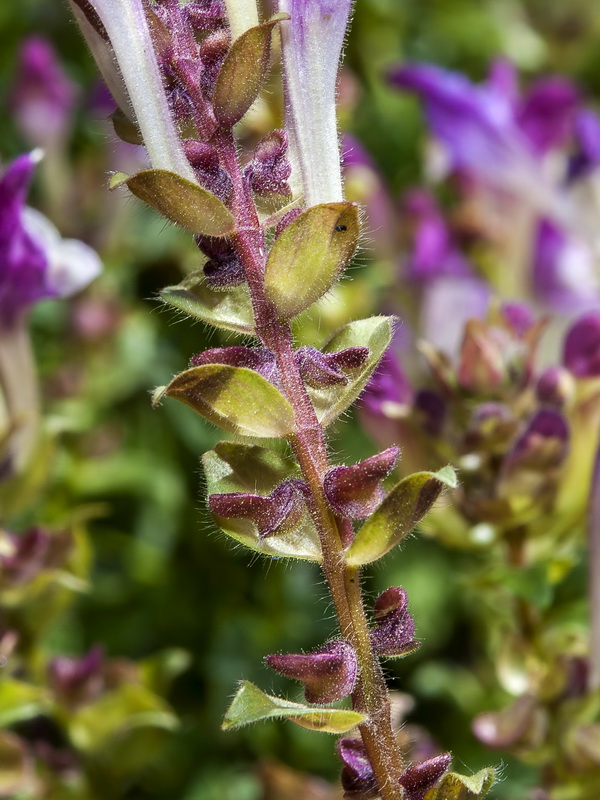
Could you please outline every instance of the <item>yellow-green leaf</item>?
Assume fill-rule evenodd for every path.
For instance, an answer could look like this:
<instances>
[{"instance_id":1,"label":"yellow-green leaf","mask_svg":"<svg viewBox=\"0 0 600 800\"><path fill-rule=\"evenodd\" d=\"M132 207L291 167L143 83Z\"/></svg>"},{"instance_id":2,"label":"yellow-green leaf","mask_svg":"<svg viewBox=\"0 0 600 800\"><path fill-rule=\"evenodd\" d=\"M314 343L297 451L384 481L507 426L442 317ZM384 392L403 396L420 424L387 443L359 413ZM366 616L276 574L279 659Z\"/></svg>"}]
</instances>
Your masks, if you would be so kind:
<instances>
[{"instance_id":1,"label":"yellow-green leaf","mask_svg":"<svg viewBox=\"0 0 600 800\"><path fill-rule=\"evenodd\" d=\"M345 326L331 338L322 350L327 354L358 346L369 348L369 357L361 367L346 373L349 380L346 385L327 386L319 388L306 387L320 422L326 426L336 420L356 399L364 388L388 346L391 339L394 318L380 316L353 322Z\"/></svg>"},{"instance_id":2,"label":"yellow-green leaf","mask_svg":"<svg viewBox=\"0 0 600 800\"><path fill-rule=\"evenodd\" d=\"M344 733L365 720L365 716L352 710L323 707L312 707L267 695L249 681L243 681L225 716L222 728L226 730L235 729L262 720L282 718L287 719L304 728L337 734Z\"/></svg>"},{"instance_id":3,"label":"yellow-green leaf","mask_svg":"<svg viewBox=\"0 0 600 800\"><path fill-rule=\"evenodd\" d=\"M268 257L265 278L265 293L282 319L290 319L306 309L318 300L328 291L352 258L356 248L359 232L358 210L356 205L346 202L339 202L313 206L293 220L275 241Z\"/></svg>"},{"instance_id":4,"label":"yellow-green leaf","mask_svg":"<svg viewBox=\"0 0 600 800\"><path fill-rule=\"evenodd\" d=\"M255 335L253 310L247 284L216 291L206 284L202 270L189 275L178 285L166 287L159 294L163 301L183 312L218 328L248 335Z\"/></svg>"},{"instance_id":5,"label":"yellow-green leaf","mask_svg":"<svg viewBox=\"0 0 600 800\"><path fill-rule=\"evenodd\" d=\"M222 441L202 457L208 495L246 492L267 496L283 481L292 477L299 477L298 468L292 459L262 447ZM267 556L279 558L295 558L305 560L320 561L322 557L319 536L307 508L295 521L293 526L278 534L261 539L255 525L249 519L229 518L213 515L216 523L230 537L252 550Z\"/></svg>"},{"instance_id":6,"label":"yellow-green leaf","mask_svg":"<svg viewBox=\"0 0 600 800\"><path fill-rule=\"evenodd\" d=\"M471 776L466 776L452 772L444 776L437 787L429 791L425 796L425 800L483 800L488 794L496 779L496 772L494 768L488 767Z\"/></svg>"},{"instance_id":7,"label":"yellow-green leaf","mask_svg":"<svg viewBox=\"0 0 600 800\"><path fill-rule=\"evenodd\" d=\"M213 104L218 121L224 126L231 126L239 121L249 109L257 97L268 73L269 67L271 39L274 27L283 19L290 18L285 14L278 14L266 23L248 29L234 41L223 63L216 82L213 97Z\"/></svg>"},{"instance_id":8,"label":"yellow-green leaf","mask_svg":"<svg viewBox=\"0 0 600 800\"><path fill-rule=\"evenodd\" d=\"M437 472L420 472L407 476L394 487L373 514L360 529L346 554L346 562L352 566L360 566L378 560L403 540L432 506L444 487L454 488L457 484L454 470L449 466Z\"/></svg>"},{"instance_id":9,"label":"yellow-green leaf","mask_svg":"<svg viewBox=\"0 0 600 800\"><path fill-rule=\"evenodd\" d=\"M194 234L200 234L217 237L227 236L234 231L234 218L226 206L215 196L198 185L175 173L166 170L152 169L143 171L131 177L118 173L112 177L109 186L112 190L125 183L133 194L154 208L163 216Z\"/></svg>"},{"instance_id":10,"label":"yellow-green leaf","mask_svg":"<svg viewBox=\"0 0 600 800\"><path fill-rule=\"evenodd\" d=\"M286 437L293 430L294 416L292 407L279 391L260 374L247 368L216 364L208 364L189 369L179 374L165 387L161 387L155 392L153 401L155 405L166 395L183 402L214 424L230 432L245 436L264 438Z\"/></svg>"}]
</instances>

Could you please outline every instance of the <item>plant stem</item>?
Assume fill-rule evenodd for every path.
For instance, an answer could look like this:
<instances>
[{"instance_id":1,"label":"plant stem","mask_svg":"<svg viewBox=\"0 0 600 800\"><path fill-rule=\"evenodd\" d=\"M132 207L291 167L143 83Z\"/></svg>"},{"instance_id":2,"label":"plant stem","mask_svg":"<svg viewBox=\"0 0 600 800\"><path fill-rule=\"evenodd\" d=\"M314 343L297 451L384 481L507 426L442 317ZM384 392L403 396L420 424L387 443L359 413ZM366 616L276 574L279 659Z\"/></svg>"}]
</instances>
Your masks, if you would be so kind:
<instances>
[{"instance_id":1,"label":"plant stem","mask_svg":"<svg viewBox=\"0 0 600 800\"><path fill-rule=\"evenodd\" d=\"M323 490L323 478L330 467L323 430L307 393L294 357L290 325L277 320L276 311L265 297L264 280L266 261L264 238L253 202L245 190L232 140L222 139L220 149L224 164L233 180L235 192L234 210L238 224L238 230L234 242L248 281L255 317L257 334L264 346L274 353L280 370L284 394L294 410L295 430L290 442L312 496L312 515L320 537L323 556L323 568L332 597L342 635L355 649L359 667L359 675L356 688L352 695L353 707L368 717L359 728L383 800L401 800L405 794L398 781L403 769L403 762L392 726L388 691L379 661L372 648L360 584L359 570L345 565L344 550L352 535L351 523L335 517L329 506Z\"/></svg>"},{"instance_id":2,"label":"plant stem","mask_svg":"<svg viewBox=\"0 0 600 800\"><path fill-rule=\"evenodd\" d=\"M600 688L600 450L597 456L591 486L588 513L588 540L589 576L588 580L590 629L590 645L588 688L591 693Z\"/></svg>"}]
</instances>

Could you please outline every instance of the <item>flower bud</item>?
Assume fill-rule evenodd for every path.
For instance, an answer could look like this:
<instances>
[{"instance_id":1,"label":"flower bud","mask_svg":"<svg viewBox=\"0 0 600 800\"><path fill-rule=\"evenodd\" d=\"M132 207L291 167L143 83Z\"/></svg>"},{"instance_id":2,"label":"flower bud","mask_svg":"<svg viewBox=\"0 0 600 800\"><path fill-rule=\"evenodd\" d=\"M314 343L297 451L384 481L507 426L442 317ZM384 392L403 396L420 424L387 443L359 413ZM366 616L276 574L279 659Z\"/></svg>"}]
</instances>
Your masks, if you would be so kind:
<instances>
[{"instance_id":1,"label":"flower bud","mask_svg":"<svg viewBox=\"0 0 600 800\"><path fill-rule=\"evenodd\" d=\"M576 378L588 378L600 376L600 312L590 312L579 319L570 329L565 338L563 354L563 364Z\"/></svg>"},{"instance_id":2,"label":"flower bud","mask_svg":"<svg viewBox=\"0 0 600 800\"><path fill-rule=\"evenodd\" d=\"M229 239L205 236L196 236L195 240L198 247L208 258L203 268L206 284L213 289L219 289L241 284L245 279L244 269L236 251Z\"/></svg>"},{"instance_id":3,"label":"flower bud","mask_svg":"<svg viewBox=\"0 0 600 800\"><path fill-rule=\"evenodd\" d=\"M400 451L398 447L394 446L351 467L342 466L334 467L327 472L324 481L324 490L328 501L337 514L353 519L361 519L369 516L385 498L385 492L381 483L395 467Z\"/></svg>"},{"instance_id":4,"label":"flower bud","mask_svg":"<svg viewBox=\"0 0 600 800\"><path fill-rule=\"evenodd\" d=\"M199 47L199 54L202 65L202 69L200 77L200 83L203 93L208 97L212 96L217 78L230 46L230 39L229 32L225 29L221 29L213 32L204 38Z\"/></svg>"},{"instance_id":5,"label":"flower bud","mask_svg":"<svg viewBox=\"0 0 600 800\"><path fill-rule=\"evenodd\" d=\"M530 696L521 696L508 707L498 712L486 712L476 717L472 726L474 734L482 743L491 748L506 749L526 742L535 746L540 744L544 737L546 724L544 711L537 704L534 698Z\"/></svg>"},{"instance_id":6,"label":"flower bud","mask_svg":"<svg viewBox=\"0 0 600 800\"><path fill-rule=\"evenodd\" d=\"M198 182L227 205L233 192L233 185L230 177L226 171L220 167L218 153L215 148L196 140L184 140L184 152L195 172Z\"/></svg>"},{"instance_id":7,"label":"flower bud","mask_svg":"<svg viewBox=\"0 0 600 800\"><path fill-rule=\"evenodd\" d=\"M208 505L212 513L225 518L248 518L256 525L260 538L265 538L279 532L288 525L293 525L304 501L305 484L295 478L283 482L267 496L255 495L247 493L214 494L209 496Z\"/></svg>"},{"instance_id":8,"label":"flower bud","mask_svg":"<svg viewBox=\"0 0 600 800\"><path fill-rule=\"evenodd\" d=\"M92 701L98 697L105 689L105 683L103 674L104 660L103 649L96 645L87 654L79 658L60 656L51 660L48 667L48 674L50 685L62 703L71 707L76 707Z\"/></svg>"},{"instance_id":9,"label":"flower bud","mask_svg":"<svg viewBox=\"0 0 600 800\"><path fill-rule=\"evenodd\" d=\"M278 383L278 371L274 354L270 350L263 348L251 348L243 346L233 346L222 348L212 348L194 356L190 360L190 367L201 366L207 364L220 364L251 369L259 373L272 383Z\"/></svg>"},{"instance_id":10,"label":"flower bud","mask_svg":"<svg viewBox=\"0 0 600 800\"><path fill-rule=\"evenodd\" d=\"M552 409L542 409L536 412L506 458L505 467L512 470L516 467L537 470L544 470L548 468L558 466L564 459L568 451L569 437L569 429L566 421L562 414Z\"/></svg>"},{"instance_id":11,"label":"flower bud","mask_svg":"<svg viewBox=\"0 0 600 800\"><path fill-rule=\"evenodd\" d=\"M399 782L405 790L407 800L423 800L428 791L434 787L449 767L452 758L451 754L446 753L413 765L404 771L399 780Z\"/></svg>"},{"instance_id":12,"label":"flower bud","mask_svg":"<svg viewBox=\"0 0 600 800\"><path fill-rule=\"evenodd\" d=\"M560 408L570 403L574 396L575 390L575 383L572 373L563 367L557 366L547 368L541 375L537 381L536 390L536 395L538 400L542 403Z\"/></svg>"},{"instance_id":13,"label":"flower bud","mask_svg":"<svg viewBox=\"0 0 600 800\"><path fill-rule=\"evenodd\" d=\"M376 416L387 417L394 410L407 407L413 403L413 394L407 378L394 353L389 348L385 353L364 392L361 399L366 411Z\"/></svg>"},{"instance_id":14,"label":"flower bud","mask_svg":"<svg viewBox=\"0 0 600 800\"><path fill-rule=\"evenodd\" d=\"M357 738L344 737L337 742L337 753L344 765L341 777L342 785L345 791L344 797L353 800L370 800L378 795L378 790L373 770L367 755L365 747L361 739Z\"/></svg>"},{"instance_id":15,"label":"flower bud","mask_svg":"<svg viewBox=\"0 0 600 800\"><path fill-rule=\"evenodd\" d=\"M413 638L415 629L414 621L408 611L408 599L406 591L400 587L392 587L381 593L374 606L373 617L376 623L371 632L371 639L374 650L377 655L385 657L394 657L403 656L415 651L421 645Z\"/></svg>"},{"instance_id":16,"label":"flower bud","mask_svg":"<svg viewBox=\"0 0 600 800\"><path fill-rule=\"evenodd\" d=\"M335 353L324 353L312 347L306 346L296 351L295 356L296 362L303 378L306 383L316 388L338 384L345 385L349 382L343 371L356 369L362 366L368 357L369 349L365 347L352 347Z\"/></svg>"},{"instance_id":17,"label":"flower bud","mask_svg":"<svg viewBox=\"0 0 600 800\"><path fill-rule=\"evenodd\" d=\"M506 375L506 364L502 346L491 328L480 320L472 319L466 325L461 349L459 366L457 372L458 381L462 388L474 393L487 394L497 388L504 382Z\"/></svg>"},{"instance_id":18,"label":"flower bud","mask_svg":"<svg viewBox=\"0 0 600 800\"><path fill-rule=\"evenodd\" d=\"M278 654L268 655L265 659L266 664L284 676L298 680L305 685L305 696L308 703L327 704L346 698L353 690L357 679L358 667L355 651L346 641L331 641L308 654Z\"/></svg>"},{"instance_id":19,"label":"flower bud","mask_svg":"<svg viewBox=\"0 0 600 800\"><path fill-rule=\"evenodd\" d=\"M421 426L429 436L437 437L441 435L446 417L446 403L439 393L429 390L419 390L415 396L413 408L416 417Z\"/></svg>"},{"instance_id":20,"label":"flower bud","mask_svg":"<svg viewBox=\"0 0 600 800\"><path fill-rule=\"evenodd\" d=\"M39 527L33 527L23 534L19 535L8 535L8 541L11 549L9 553L0 555L0 561L1 583L12 586L21 585L34 579L42 570L61 567L69 555L72 545L72 536L67 532L53 534Z\"/></svg>"},{"instance_id":21,"label":"flower bud","mask_svg":"<svg viewBox=\"0 0 600 800\"><path fill-rule=\"evenodd\" d=\"M253 159L243 172L254 194L262 197L277 196L291 196L291 190L287 182L291 174L292 168L287 156L288 143L286 131L281 130L274 130L268 134L259 142L254 151Z\"/></svg>"}]
</instances>

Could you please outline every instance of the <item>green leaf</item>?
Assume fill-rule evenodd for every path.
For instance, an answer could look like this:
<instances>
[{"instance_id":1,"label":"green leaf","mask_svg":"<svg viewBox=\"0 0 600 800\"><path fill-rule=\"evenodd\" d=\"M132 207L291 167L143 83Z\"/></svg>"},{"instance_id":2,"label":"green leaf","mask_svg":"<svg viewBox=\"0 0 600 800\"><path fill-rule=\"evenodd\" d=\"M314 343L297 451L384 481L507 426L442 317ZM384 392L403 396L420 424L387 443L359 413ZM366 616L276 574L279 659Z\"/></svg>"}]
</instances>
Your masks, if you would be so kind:
<instances>
[{"instance_id":1,"label":"green leaf","mask_svg":"<svg viewBox=\"0 0 600 800\"><path fill-rule=\"evenodd\" d=\"M406 537L432 506L444 487L456 488L457 482L455 472L451 467L445 467L436 473L428 472L415 473L404 478L392 489L373 514L360 529L346 554L346 563L351 566L360 566L377 560L390 551Z\"/></svg>"},{"instance_id":2,"label":"green leaf","mask_svg":"<svg viewBox=\"0 0 600 800\"><path fill-rule=\"evenodd\" d=\"M268 73L270 61L270 45L274 27L283 19L289 19L288 14L278 14L267 22L247 30L234 41L223 63L216 82L213 97L213 104L218 121L225 127L230 127L239 121L249 109L257 97Z\"/></svg>"},{"instance_id":3,"label":"green leaf","mask_svg":"<svg viewBox=\"0 0 600 800\"><path fill-rule=\"evenodd\" d=\"M246 368L217 364L208 364L189 369L179 374L165 387L157 389L153 398L153 405L158 404L165 394L184 403L211 422L229 432L245 436L264 438L284 437L293 431L294 415L292 407L276 388L257 372Z\"/></svg>"},{"instance_id":4,"label":"green leaf","mask_svg":"<svg viewBox=\"0 0 600 800\"><path fill-rule=\"evenodd\" d=\"M213 450L206 453L202 458L206 478L208 494L224 494L236 492L246 492L267 495L284 480L298 476L298 468L292 459L261 447L221 441ZM215 521L228 536L256 552L273 557L288 557L316 561L321 561L321 548L319 538L309 513L305 511L299 518L293 528L261 540L251 520L226 518L214 515Z\"/></svg>"},{"instance_id":5,"label":"green leaf","mask_svg":"<svg viewBox=\"0 0 600 800\"><path fill-rule=\"evenodd\" d=\"M150 727L155 728L174 729L177 725L177 721L169 706L165 702L142 685L132 683L122 685L118 688L103 695L96 702L83 706L69 717L69 736L77 748L86 751L96 751L110 744L115 737L127 735L135 729Z\"/></svg>"},{"instance_id":6,"label":"green leaf","mask_svg":"<svg viewBox=\"0 0 600 800\"><path fill-rule=\"evenodd\" d=\"M43 689L21 681L6 678L0 681L0 726L4 727L21 721L33 718L43 712L47 706L48 698L46 693Z\"/></svg>"},{"instance_id":7,"label":"green leaf","mask_svg":"<svg viewBox=\"0 0 600 800\"><path fill-rule=\"evenodd\" d=\"M365 716L352 710L307 706L267 695L249 681L243 681L225 716L222 729L227 730L235 729L261 720L282 718L287 719L304 728L331 733L344 733L365 720Z\"/></svg>"},{"instance_id":8,"label":"green leaf","mask_svg":"<svg viewBox=\"0 0 600 800\"><path fill-rule=\"evenodd\" d=\"M425 796L425 800L484 800L496 779L496 772L494 768L488 767L471 776L465 776L452 772L444 776L437 787L429 791Z\"/></svg>"},{"instance_id":9,"label":"green leaf","mask_svg":"<svg viewBox=\"0 0 600 800\"><path fill-rule=\"evenodd\" d=\"M265 291L267 299L271 301L282 319L290 319L308 308L328 291L349 262L356 248L359 233L358 210L356 205L346 202L339 202L313 206L292 221L275 241L269 254L265 277Z\"/></svg>"},{"instance_id":10,"label":"green leaf","mask_svg":"<svg viewBox=\"0 0 600 800\"><path fill-rule=\"evenodd\" d=\"M175 173L164 170L155 169L142 171L131 177L119 172L113 176L109 184L110 190L126 184L133 194L154 208L163 216L194 234L200 234L217 237L227 236L233 232L235 223L232 214L218 198L198 185Z\"/></svg>"},{"instance_id":11,"label":"green leaf","mask_svg":"<svg viewBox=\"0 0 600 800\"><path fill-rule=\"evenodd\" d=\"M245 284L225 290L215 290L206 285L202 270L190 274L178 285L166 287L159 294L163 301L183 312L218 328L255 336L253 312L248 288Z\"/></svg>"},{"instance_id":12,"label":"green leaf","mask_svg":"<svg viewBox=\"0 0 600 800\"><path fill-rule=\"evenodd\" d=\"M393 317L378 316L349 323L333 336L322 350L326 353L337 352L351 347L366 346L370 351L367 361L359 369L346 372L349 379L347 385L317 388L306 387L320 422L325 426L336 420L354 401L364 388L389 344L392 334Z\"/></svg>"}]
</instances>

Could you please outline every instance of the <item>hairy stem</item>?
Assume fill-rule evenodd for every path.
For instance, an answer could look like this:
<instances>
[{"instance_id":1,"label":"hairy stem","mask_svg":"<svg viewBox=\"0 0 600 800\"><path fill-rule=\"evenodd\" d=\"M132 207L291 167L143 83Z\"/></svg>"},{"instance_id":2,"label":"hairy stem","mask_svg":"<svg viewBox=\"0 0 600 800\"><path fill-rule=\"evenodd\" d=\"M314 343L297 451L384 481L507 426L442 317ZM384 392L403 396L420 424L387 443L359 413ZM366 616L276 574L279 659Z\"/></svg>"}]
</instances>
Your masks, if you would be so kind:
<instances>
[{"instance_id":1,"label":"hairy stem","mask_svg":"<svg viewBox=\"0 0 600 800\"><path fill-rule=\"evenodd\" d=\"M291 331L289 325L278 320L274 309L265 297L264 278L266 259L264 238L253 203L243 184L233 142L222 140L220 150L224 163L233 180L235 191L234 211L238 222L235 244L246 273L253 304L257 333L263 345L274 353L281 373L284 393L294 410L295 430L290 442L312 496L312 515L320 537L323 555L323 568L332 597L342 634L356 651L359 667L359 677L352 699L354 708L368 716L360 730L378 785L383 800L401 800L405 794L398 781L403 768L403 762L392 727L388 692L379 661L372 648L360 584L359 570L345 565L344 550L352 533L349 522L336 519L327 502L323 488L324 475L330 467L323 430L307 393L294 357Z\"/></svg>"}]
</instances>

